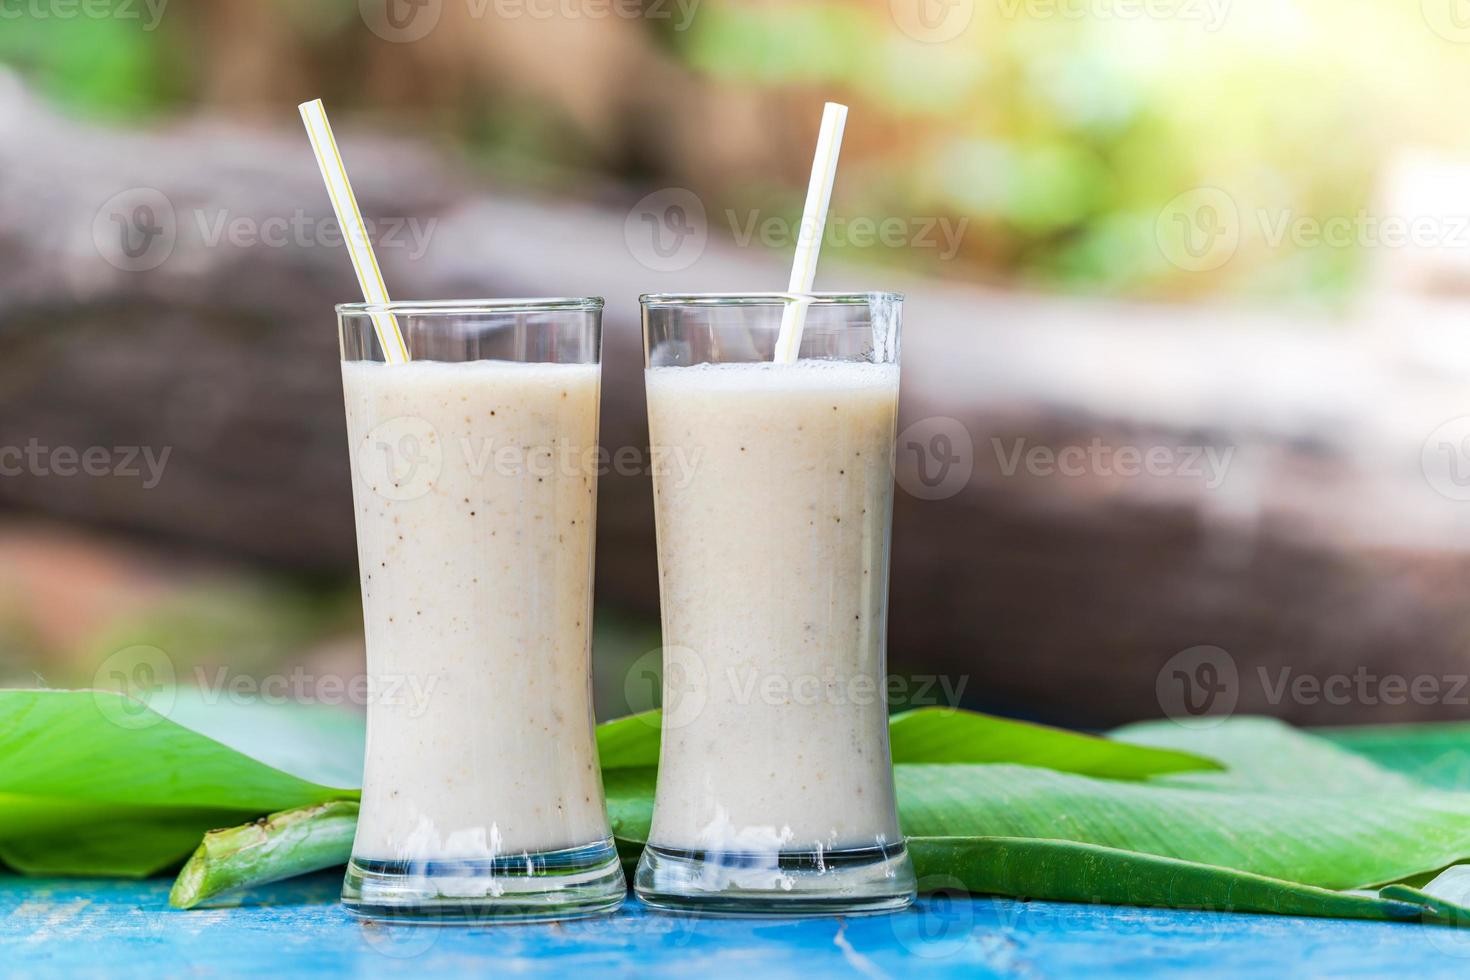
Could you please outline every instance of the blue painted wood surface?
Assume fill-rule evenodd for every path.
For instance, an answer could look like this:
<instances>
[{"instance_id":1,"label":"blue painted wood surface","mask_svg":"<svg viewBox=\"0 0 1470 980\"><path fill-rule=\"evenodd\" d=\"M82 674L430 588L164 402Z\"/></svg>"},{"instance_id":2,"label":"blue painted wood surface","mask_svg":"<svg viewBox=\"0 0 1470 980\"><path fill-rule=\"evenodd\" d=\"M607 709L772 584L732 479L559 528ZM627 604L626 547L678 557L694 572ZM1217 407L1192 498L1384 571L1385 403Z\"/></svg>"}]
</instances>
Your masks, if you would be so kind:
<instances>
[{"instance_id":1,"label":"blue painted wood surface","mask_svg":"<svg viewBox=\"0 0 1470 980\"><path fill-rule=\"evenodd\" d=\"M1374 923L981 899L925 898L914 911L895 916L796 920L693 919L648 913L634 902L612 918L548 925L477 927L380 926L355 922L335 902L340 876L326 873L262 888L231 905L183 913L166 908L167 881L33 880L0 876L0 977L41 977L271 974L274 978L322 974L468 976L489 974L741 977L745 980L819 976L1130 977L1154 974L1300 976L1470 977L1470 931L1415 924Z\"/></svg>"}]
</instances>

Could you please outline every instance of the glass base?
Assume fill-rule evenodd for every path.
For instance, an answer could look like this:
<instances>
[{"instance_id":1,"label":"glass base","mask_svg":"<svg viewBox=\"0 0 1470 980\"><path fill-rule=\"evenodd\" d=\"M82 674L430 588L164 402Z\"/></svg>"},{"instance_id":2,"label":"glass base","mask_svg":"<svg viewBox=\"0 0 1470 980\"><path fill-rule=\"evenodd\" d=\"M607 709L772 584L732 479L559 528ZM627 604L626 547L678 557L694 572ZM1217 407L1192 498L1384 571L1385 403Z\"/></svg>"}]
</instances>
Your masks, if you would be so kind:
<instances>
[{"instance_id":1,"label":"glass base","mask_svg":"<svg viewBox=\"0 0 1470 980\"><path fill-rule=\"evenodd\" d=\"M648 845L644 850L634 878L634 890L646 905L661 910L725 916L803 916L873 914L899 911L912 904L916 896L916 878L904 843L834 851L740 853L681 850Z\"/></svg>"},{"instance_id":2,"label":"glass base","mask_svg":"<svg viewBox=\"0 0 1470 980\"><path fill-rule=\"evenodd\" d=\"M617 909L626 895L626 883L612 839L583 847L481 860L378 861L353 857L348 865L340 900L351 913L364 918L435 923L533 922L578 918L609 913Z\"/></svg>"}]
</instances>

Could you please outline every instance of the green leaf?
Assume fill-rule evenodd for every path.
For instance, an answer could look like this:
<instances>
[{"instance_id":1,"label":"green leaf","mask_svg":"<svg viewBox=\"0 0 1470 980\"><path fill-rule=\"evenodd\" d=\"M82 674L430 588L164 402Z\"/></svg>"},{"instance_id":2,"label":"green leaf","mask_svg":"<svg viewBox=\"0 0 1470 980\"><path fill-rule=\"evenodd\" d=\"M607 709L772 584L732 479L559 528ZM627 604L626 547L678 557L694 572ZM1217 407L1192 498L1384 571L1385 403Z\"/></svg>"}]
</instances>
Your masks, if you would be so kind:
<instances>
[{"instance_id":1,"label":"green leaf","mask_svg":"<svg viewBox=\"0 0 1470 980\"><path fill-rule=\"evenodd\" d=\"M893 715L888 726L894 763L1016 763L1110 778L1139 779L1166 773L1223 768L1218 762L1193 753L1140 746L1084 734L957 709L925 708ZM603 770L657 766L661 714L656 710L603 723L596 731Z\"/></svg>"},{"instance_id":2,"label":"green leaf","mask_svg":"<svg viewBox=\"0 0 1470 980\"><path fill-rule=\"evenodd\" d=\"M1218 789L1241 788L1278 791L1294 795L1331 793L1363 796L1378 793L1414 792L1425 788L1413 778L1384 769L1363 756L1270 718L1236 717L1202 729L1184 727L1166 720L1127 726L1110 733L1113 739L1138 745L1204 754L1225 764L1227 772L1165 775L1158 781L1167 785Z\"/></svg>"},{"instance_id":3,"label":"green leaf","mask_svg":"<svg viewBox=\"0 0 1470 980\"><path fill-rule=\"evenodd\" d=\"M1382 897L1396 900L1417 902L1424 906L1435 921L1461 926L1470 925L1470 866L1458 865L1447 869L1430 881L1418 887L1397 883L1386 886L1379 892Z\"/></svg>"},{"instance_id":4,"label":"green leaf","mask_svg":"<svg viewBox=\"0 0 1470 980\"><path fill-rule=\"evenodd\" d=\"M1149 748L1075 732L955 709L925 708L894 715L890 720L890 740L894 763L1010 763L1116 779L1139 779L1166 773L1224 768L1216 761L1190 752Z\"/></svg>"},{"instance_id":5,"label":"green leaf","mask_svg":"<svg viewBox=\"0 0 1470 980\"><path fill-rule=\"evenodd\" d=\"M906 765L896 767L901 824L907 835L1017 837L1068 840L1217 866L1332 889L1353 888L1382 883L1470 858L1470 797L1419 789L1388 794L1332 795L1306 791L1300 794L1230 785L1231 774L1217 774L1223 786L1167 785L1169 776L1145 784L1103 780L1021 766Z\"/></svg>"},{"instance_id":6,"label":"green leaf","mask_svg":"<svg viewBox=\"0 0 1470 980\"><path fill-rule=\"evenodd\" d=\"M597 726L596 735L601 768L606 772L614 769L656 767L659 760L661 712L656 709L606 722Z\"/></svg>"},{"instance_id":7,"label":"green leaf","mask_svg":"<svg viewBox=\"0 0 1470 980\"><path fill-rule=\"evenodd\" d=\"M963 889L971 892L1060 901L1198 909L1202 910L1373 919L1420 919L1424 909L1418 900L1402 901L1323 889L1228 869L1094 845L1045 839L912 837L907 840L923 892Z\"/></svg>"},{"instance_id":8,"label":"green leaf","mask_svg":"<svg viewBox=\"0 0 1470 980\"><path fill-rule=\"evenodd\" d=\"M343 740L328 733L341 723L335 717L321 728L290 723L278 712L223 702L201 712L186 696L173 700L178 716L207 718L220 737L253 744L276 765L210 737L113 692L99 691L0 691L0 860L19 871L36 874L112 874L142 877L183 861L209 829L236 824L267 812L358 796L352 780L336 787L315 782L309 777L325 772L352 773L341 759Z\"/></svg>"},{"instance_id":9,"label":"green leaf","mask_svg":"<svg viewBox=\"0 0 1470 980\"><path fill-rule=\"evenodd\" d=\"M359 809L357 801L335 801L276 813L256 822L208 833L179 874L169 895L170 905L186 910L223 893L344 864L350 859Z\"/></svg>"},{"instance_id":10,"label":"green leaf","mask_svg":"<svg viewBox=\"0 0 1470 980\"><path fill-rule=\"evenodd\" d=\"M1367 758L1381 767L1409 776L1422 783L1441 789L1470 791L1470 723L1432 723L1427 724L1318 729L1315 734L1345 749Z\"/></svg>"},{"instance_id":11,"label":"green leaf","mask_svg":"<svg viewBox=\"0 0 1470 980\"><path fill-rule=\"evenodd\" d=\"M248 821L253 814L246 811L83 805L0 795L0 862L30 875L144 877L177 865L197 846L203 828Z\"/></svg>"}]
</instances>

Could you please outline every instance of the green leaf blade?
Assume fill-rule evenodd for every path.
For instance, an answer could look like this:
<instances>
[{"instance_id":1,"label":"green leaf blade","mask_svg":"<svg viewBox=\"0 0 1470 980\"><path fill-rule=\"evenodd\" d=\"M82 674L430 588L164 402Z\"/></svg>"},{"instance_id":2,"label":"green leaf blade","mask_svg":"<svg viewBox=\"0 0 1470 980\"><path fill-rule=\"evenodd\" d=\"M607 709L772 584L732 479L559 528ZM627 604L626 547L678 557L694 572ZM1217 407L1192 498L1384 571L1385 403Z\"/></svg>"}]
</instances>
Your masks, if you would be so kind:
<instances>
[{"instance_id":1,"label":"green leaf blade","mask_svg":"<svg viewBox=\"0 0 1470 980\"><path fill-rule=\"evenodd\" d=\"M1218 761L1191 752L1137 745L1061 729L955 709L922 708L893 716L890 720L890 743L894 763L1004 763L1035 766L1105 778L1142 779L1169 773L1223 769Z\"/></svg>"}]
</instances>

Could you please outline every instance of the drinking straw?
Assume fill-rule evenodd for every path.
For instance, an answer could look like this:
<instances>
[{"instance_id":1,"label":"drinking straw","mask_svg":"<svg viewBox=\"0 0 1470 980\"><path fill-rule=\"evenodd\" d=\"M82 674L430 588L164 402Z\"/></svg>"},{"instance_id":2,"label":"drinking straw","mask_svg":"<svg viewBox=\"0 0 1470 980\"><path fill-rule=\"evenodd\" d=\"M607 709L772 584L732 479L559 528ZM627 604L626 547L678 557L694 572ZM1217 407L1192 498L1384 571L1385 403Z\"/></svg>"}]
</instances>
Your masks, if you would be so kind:
<instances>
[{"instance_id":1,"label":"drinking straw","mask_svg":"<svg viewBox=\"0 0 1470 980\"><path fill-rule=\"evenodd\" d=\"M830 102L825 104L789 285L788 293L808 294L812 289L836 172L842 137L848 110L845 105ZM794 363L797 358L809 300L797 300L786 304L773 358L776 363Z\"/></svg>"},{"instance_id":2,"label":"drinking straw","mask_svg":"<svg viewBox=\"0 0 1470 980\"><path fill-rule=\"evenodd\" d=\"M333 208L342 231L364 297L369 304L387 305L390 301L384 280L321 100L301 103L299 108ZM370 315L387 363L402 364L410 360L407 348L395 316L385 312L374 312Z\"/></svg>"}]
</instances>

